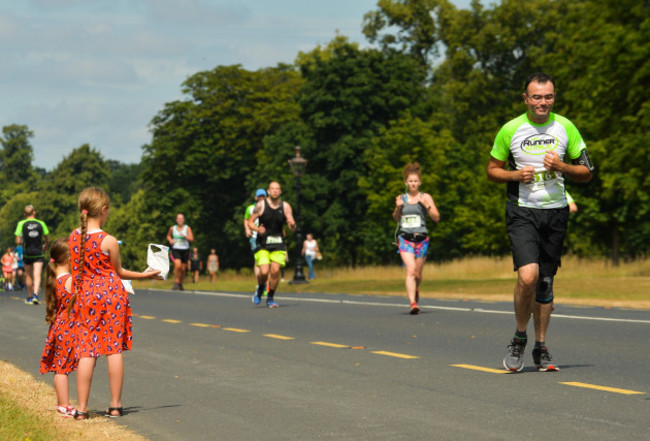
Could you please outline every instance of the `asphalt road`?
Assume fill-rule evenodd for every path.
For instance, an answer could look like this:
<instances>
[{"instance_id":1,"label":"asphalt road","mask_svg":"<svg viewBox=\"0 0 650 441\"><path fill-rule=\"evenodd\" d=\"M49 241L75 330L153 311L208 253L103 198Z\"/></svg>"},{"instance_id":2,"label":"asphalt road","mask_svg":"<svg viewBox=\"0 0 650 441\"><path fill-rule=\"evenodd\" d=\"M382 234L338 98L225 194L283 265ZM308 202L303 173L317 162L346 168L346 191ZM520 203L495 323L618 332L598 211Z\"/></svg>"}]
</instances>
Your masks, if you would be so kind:
<instances>
[{"instance_id":1,"label":"asphalt road","mask_svg":"<svg viewBox=\"0 0 650 441\"><path fill-rule=\"evenodd\" d=\"M134 350L125 353L126 370L123 401L127 414L117 422L153 440L506 440L510 439L575 440L650 440L650 311L557 306L546 343L562 369L553 373L537 373L527 350L525 370L517 374L506 373L501 364L505 348L515 329L511 303L484 303L423 299L423 314L410 317L404 298L314 294L276 295L281 307L273 310L251 304L250 294L141 291L131 298L134 316ZM19 293L0 293L0 357L37 376L46 329L43 306L25 306ZM91 410L103 412L109 401L105 359L101 358L95 372L90 401ZM72 397L77 396L72 377ZM43 381L53 381L50 373Z\"/></svg>"}]
</instances>

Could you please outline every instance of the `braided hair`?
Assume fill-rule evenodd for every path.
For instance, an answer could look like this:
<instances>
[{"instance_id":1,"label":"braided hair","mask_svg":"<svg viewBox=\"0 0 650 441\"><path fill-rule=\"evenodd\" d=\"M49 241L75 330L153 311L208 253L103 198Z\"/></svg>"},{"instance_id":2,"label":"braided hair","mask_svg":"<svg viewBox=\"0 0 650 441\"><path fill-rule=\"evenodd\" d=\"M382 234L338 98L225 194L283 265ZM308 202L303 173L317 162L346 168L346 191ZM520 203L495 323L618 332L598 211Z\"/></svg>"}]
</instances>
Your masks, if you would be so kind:
<instances>
[{"instance_id":1,"label":"braided hair","mask_svg":"<svg viewBox=\"0 0 650 441\"><path fill-rule=\"evenodd\" d=\"M85 262L86 242L88 218L96 218L101 216L103 207L110 208L110 197L104 190L94 187L90 187L83 190L80 195L78 201L78 205L80 212L80 224L79 265L76 271L73 267L73 296L68 307L68 313L69 315L76 300L77 295L80 291L83 269Z\"/></svg>"},{"instance_id":2,"label":"braided hair","mask_svg":"<svg viewBox=\"0 0 650 441\"><path fill-rule=\"evenodd\" d=\"M67 238L59 238L52 242L49 250L50 260L47 265L46 272L45 297L46 299L46 313L45 320L49 325L53 324L56 318L58 306L58 299L56 295L56 278L57 280L56 270L57 266L68 264L70 257Z\"/></svg>"}]
</instances>

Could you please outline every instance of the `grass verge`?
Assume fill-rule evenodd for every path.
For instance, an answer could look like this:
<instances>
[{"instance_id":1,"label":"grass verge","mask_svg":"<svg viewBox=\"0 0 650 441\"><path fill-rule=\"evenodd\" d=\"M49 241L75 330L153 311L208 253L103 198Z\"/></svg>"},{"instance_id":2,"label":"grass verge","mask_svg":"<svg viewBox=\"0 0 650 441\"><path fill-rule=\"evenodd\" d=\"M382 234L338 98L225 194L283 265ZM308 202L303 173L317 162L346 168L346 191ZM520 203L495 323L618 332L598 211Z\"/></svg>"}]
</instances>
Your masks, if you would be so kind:
<instances>
[{"instance_id":1,"label":"grass verge","mask_svg":"<svg viewBox=\"0 0 650 441\"><path fill-rule=\"evenodd\" d=\"M56 397L53 387L35 378L7 362L0 360L0 441L50 441L55 440L78 441L98 441L102 440L121 441L148 441L143 437L131 432L110 420L96 414L86 421L75 421L70 418L64 418L55 413ZM52 378L48 376L43 378Z\"/></svg>"},{"instance_id":2,"label":"grass verge","mask_svg":"<svg viewBox=\"0 0 650 441\"><path fill-rule=\"evenodd\" d=\"M556 303L610 307L625 307L650 309L650 259L628 262L615 267L602 259L591 260L565 257L555 280ZM511 301L517 274L513 271L511 258L475 257L439 264L429 263L425 265L420 293L423 298L448 298L499 301ZM292 285L288 283L293 277L293 269L286 269L285 282L280 285L279 292L302 292L339 293L373 295L404 295L405 271L399 265L349 268L316 268L317 279L308 284ZM210 283L206 276L202 276L197 284L192 283L189 276L184 284L186 289L214 291L218 290L252 292L255 284L254 277L250 268L240 272L228 271L219 274L215 283ZM133 283L136 288L157 288L170 289L174 280L165 281L145 281Z\"/></svg>"}]
</instances>

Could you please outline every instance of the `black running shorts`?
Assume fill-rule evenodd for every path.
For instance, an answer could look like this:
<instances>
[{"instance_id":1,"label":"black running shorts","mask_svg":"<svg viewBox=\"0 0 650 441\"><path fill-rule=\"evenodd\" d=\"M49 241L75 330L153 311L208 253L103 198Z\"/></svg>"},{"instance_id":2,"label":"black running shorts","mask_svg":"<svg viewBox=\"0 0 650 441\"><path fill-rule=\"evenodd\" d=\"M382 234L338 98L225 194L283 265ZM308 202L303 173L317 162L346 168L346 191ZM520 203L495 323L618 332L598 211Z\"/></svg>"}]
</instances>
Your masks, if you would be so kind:
<instances>
[{"instance_id":1,"label":"black running shorts","mask_svg":"<svg viewBox=\"0 0 650 441\"><path fill-rule=\"evenodd\" d=\"M555 275L561 263L561 256L569 218L569 207L550 209L537 209L517 206L507 202L506 207L506 222L507 232L510 239L513 254L514 270L517 271L520 267L532 263L538 263L540 267L540 277Z\"/></svg>"},{"instance_id":2,"label":"black running shorts","mask_svg":"<svg viewBox=\"0 0 650 441\"><path fill-rule=\"evenodd\" d=\"M178 249L172 248L171 251L172 256L175 260L179 260L183 263L187 264L189 260L190 254L190 250L188 249Z\"/></svg>"},{"instance_id":3,"label":"black running shorts","mask_svg":"<svg viewBox=\"0 0 650 441\"><path fill-rule=\"evenodd\" d=\"M44 256L34 257L29 257L25 256L23 259L23 264L26 265L32 265L33 263L40 262L44 262Z\"/></svg>"}]
</instances>

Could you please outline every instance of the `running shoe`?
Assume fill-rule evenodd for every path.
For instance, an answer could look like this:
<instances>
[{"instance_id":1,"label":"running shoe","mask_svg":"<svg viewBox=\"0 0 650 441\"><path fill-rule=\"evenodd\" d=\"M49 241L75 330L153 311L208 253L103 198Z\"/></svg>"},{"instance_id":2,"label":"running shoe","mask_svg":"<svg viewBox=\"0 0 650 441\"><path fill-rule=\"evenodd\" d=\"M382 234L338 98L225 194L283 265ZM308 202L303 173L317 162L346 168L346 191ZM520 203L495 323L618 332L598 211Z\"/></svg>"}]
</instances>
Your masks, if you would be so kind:
<instances>
[{"instance_id":1,"label":"running shoe","mask_svg":"<svg viewBox=\"0 0 650 441\"><path fill-rule=\"evenodd\" d=\"M25 299L25 304L32 305L33 303L32 298L27 297L29 298Z\"/></svg>"},{"instance_id":2,"label":"running shoe","mask_svg":"<svg viewBox=\"0 0 650 441\"><path fill-rule=\"evenodd\" d=\"M542 372L553 371L558 371L559 367L552 362L552 357L547 349L544 345L543 347L535 347L532 352L533 360L535 365L538 370Z\"/></svg>"},{"instance_id":3,"label":"running shoe","mask_svg":"<svg viewBox=\"0 0 650 441\"><path fill-rule=\"evenodd\" d=\"M418 315L420 311L419 307L418 307L417 303L412 303L411 306L411 308L409 312L410 315Z\"/></svg>"},{"instance_id":4,"label":"running shoe","mask_svg":"<svg viewBox=\"0 0 650 441\"><path fill-rule=\"evenodd\" d=\"M75 416L74 415L75 411L74 407L70 406L56 406L56 411L62 416L67 418Z\"/></svg>"},{"instance_id":5,"label":"running shoe","mask_svg":"<svg viewBox=\"0 0 650 441\"><path fill-rule=\"evenodd\" d=\"M256 305L259 305L261 302L261 296L260 298L257 294L257 291L255 291L252 297L252 303Z\"/></svg>"},{"instance_id":6,"label":"running shoe","mask_svg":"<svg viewBox=\"0 0 650 441\"><path fill-rule=\"evenodd\" d=\"M180 289L179 284L175 283L174 282L174 286L173 284L172 290L178 290Z\"/></svg>"},{"instance_id":7,"label":"running shoe","mask_svg":"<svg viewBox=\"0 0 650 441\"><path fill-rule=\"evenodd\" d=\"M508 345L508 351L506 355L503 360L503 364L505 369L513 372L518 372L522 370L524 365L523 358L527 341L519 339L515 337L512 340L510 345Z\"/></svg>"},{"instance_id":8,"label":"running shoe","mask_svg":"<svg viewBox=\"0 0 650 441\"><path fill-rule=\"evenodd\" d=\"M277 302L276 302L272 299L267 299L267 306L270 308L278 308L279 306Z\"/></svg>"},{"instance_id":9,"label":"running shoe","mask_svg":"<svg viewBox=\"0 0 650 441\"><path fill-rule=\"evenodd\" d=\"M40 303L37 295L34 295L32 298L32 304L37 305Z\"/></svg>"}]
</instances>

